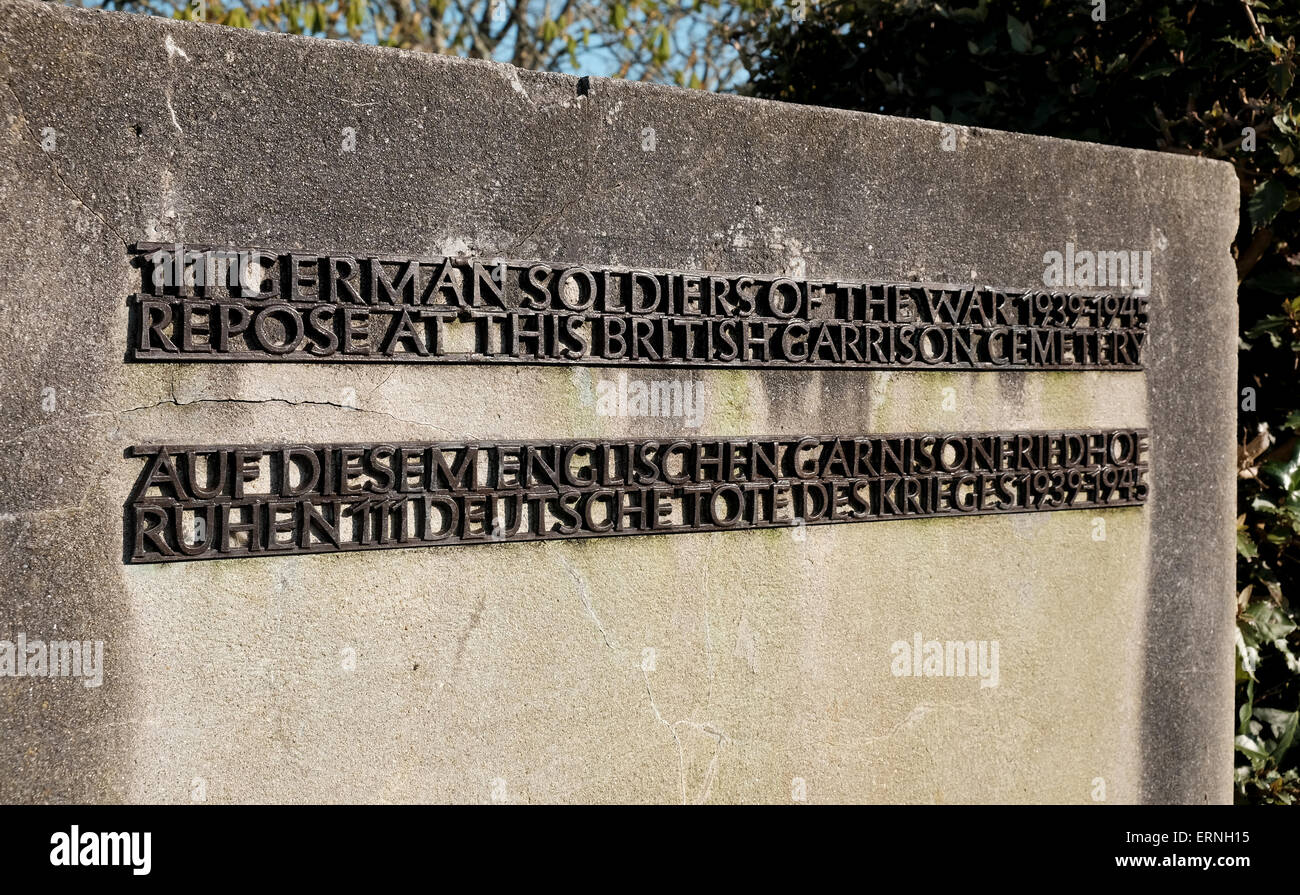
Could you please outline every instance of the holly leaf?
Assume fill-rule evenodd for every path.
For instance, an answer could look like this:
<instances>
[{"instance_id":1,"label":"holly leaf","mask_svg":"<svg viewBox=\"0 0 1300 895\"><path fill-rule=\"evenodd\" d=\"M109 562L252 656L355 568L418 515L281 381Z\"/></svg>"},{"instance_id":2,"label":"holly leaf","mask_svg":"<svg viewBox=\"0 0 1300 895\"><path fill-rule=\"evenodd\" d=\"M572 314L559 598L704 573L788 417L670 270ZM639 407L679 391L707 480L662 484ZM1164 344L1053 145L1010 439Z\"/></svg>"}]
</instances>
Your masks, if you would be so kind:
<instances>
[{"instance_id":1,"label":"holly leaf","mask_svg":"<svg viewBox=\"0 0 1300 895\"><path fill-rule=\"evenodd\" d=\"M1276 745L1271 752L1270 756L1276 764L1280 766L1284 757L1294 741L1300 719L1300 712L1293 712L1280 734Z\"/></svg>"},{"instance_id":2,"label":"holly leaf","mask_svg":"<svg viewBox=\"0 0 1300 895\"><path fill-rule=\"evenodd\" d=\"M1247 533L1243 531L1237 531L1237 551L1244 559L1255 559L1258 555L1258 551L1256 546Z\"/></svg>"},{"instance_id":3,"label":"holly leaf","mask_svg":"<svg viewBox=\"0 0 1300 895\"><path fill-rule=\"evenodd\" d=\"M1286 200L1286 191L1284 185L1279 181L1271 179L1259 185L1248 202L1248 211L1253 227L1258 229L1270 223L1281 210Z\"/></svg>"},{"instance_id":4,"label":"holly leaf","mask_svg":"<svg viewBox=\"0 0 1300 895\"><path fill-rule=\"evenodd\" d=\"M1280 98L1284 98L1293 83L1294 73L1290 66L1284 62L1277 62L1270 66L1268 77L1270 85Z\"/></svg>"}]
</instances>

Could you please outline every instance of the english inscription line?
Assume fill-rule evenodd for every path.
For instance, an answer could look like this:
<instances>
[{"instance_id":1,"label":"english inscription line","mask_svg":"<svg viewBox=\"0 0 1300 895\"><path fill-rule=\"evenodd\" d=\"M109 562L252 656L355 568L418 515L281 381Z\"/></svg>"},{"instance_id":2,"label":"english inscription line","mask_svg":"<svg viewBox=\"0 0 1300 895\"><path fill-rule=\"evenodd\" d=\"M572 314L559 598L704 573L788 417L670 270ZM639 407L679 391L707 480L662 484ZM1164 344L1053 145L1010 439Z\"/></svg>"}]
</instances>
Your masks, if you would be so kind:
<instances>
[{"instance_id":1,"label":"english inscription line","mask_svg":"<svg viewBox=\"0 0 1300 895\"><path fill-rule=\"evenodd\" d=\"M1094 293L1010 289L980 285L864 282L448 257L433 259L295 252L143 243L133 246L133 259L141 271L141 290L128 298L131 321L128 359L143 362L202 361L556 364L821 369L1142 370L1150 300L1134 293Z\"/></svg>"},{"instance_id":2,"label":"english inscription line","mask_svg":"<svg viewBox=\"0 0 1300 895\"><path fill-rule=\"evenodd\" d=\"M760 529L872 521L1137 506L1146 502L1148 435L1144 429L952 434L686 439L135 446L127 454L145 461L127 505L126 560L142 563L502 542Z\"/></svg>"}]
</instances>

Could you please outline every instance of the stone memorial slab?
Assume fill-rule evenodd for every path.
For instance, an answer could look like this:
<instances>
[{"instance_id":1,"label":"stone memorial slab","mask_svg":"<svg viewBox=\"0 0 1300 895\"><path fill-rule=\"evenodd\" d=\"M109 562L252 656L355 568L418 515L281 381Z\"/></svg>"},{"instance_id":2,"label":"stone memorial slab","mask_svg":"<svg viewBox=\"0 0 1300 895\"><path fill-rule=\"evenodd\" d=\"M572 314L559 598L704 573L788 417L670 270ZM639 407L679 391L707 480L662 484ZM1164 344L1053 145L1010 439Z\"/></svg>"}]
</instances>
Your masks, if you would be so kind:
<instances>
[{"instance_id":1,"label":"stone memorial slab","mask_svg":"<svg viewBox=\"0 0 1300 895\"><path fill-rule=\"evenodd\" d=\"M1231 799L1236 307L1232 258L1239 188L1229 166L1209 161L344 44L12 0L0 0L2 160L0 542L0 686L4 723L0 796L11 802L1226 802Z\"/></svg>"}]
</instances>

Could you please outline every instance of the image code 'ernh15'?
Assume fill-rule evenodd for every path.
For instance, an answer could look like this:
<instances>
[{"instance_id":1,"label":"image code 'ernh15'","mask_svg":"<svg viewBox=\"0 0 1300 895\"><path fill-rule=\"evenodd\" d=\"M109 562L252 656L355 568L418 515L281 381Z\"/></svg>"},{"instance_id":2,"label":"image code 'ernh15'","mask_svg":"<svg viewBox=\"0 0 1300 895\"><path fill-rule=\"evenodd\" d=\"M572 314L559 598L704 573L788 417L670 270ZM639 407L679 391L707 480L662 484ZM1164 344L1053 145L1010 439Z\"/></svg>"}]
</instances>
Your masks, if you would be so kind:
<instances>
[{"instance_id":1,"label":"image code 'ernh15'","mask_svg":"<svg viewBox=\"0 0 1300 895\"><path fill-rule=\"evenodd\" d=\"M183 446L134 446L127 453L145 461L127 506L126 559L137 563L644 534L727 531L895 519L979 515L1141 505L1146 500L1148 436L1144 429L1001 433L634 440L590 440Z\"/></svg>"},{"instance_id":2,"label":"image code 'ernh15'","mask_svg":"<svg viewBox=\"0 0 1300 895\"><path fill-rule=\"evenodd\" d=\"M1149 298L1133 292L1085 293L966 284L885 283L444 257L435 259L142 243L133 246L132 261L141 271L141 292L130 296L130 361L241 361L556 364L784 368L1019 370L1141 370L1147 342Z\"/></svg>"}]
</instances>

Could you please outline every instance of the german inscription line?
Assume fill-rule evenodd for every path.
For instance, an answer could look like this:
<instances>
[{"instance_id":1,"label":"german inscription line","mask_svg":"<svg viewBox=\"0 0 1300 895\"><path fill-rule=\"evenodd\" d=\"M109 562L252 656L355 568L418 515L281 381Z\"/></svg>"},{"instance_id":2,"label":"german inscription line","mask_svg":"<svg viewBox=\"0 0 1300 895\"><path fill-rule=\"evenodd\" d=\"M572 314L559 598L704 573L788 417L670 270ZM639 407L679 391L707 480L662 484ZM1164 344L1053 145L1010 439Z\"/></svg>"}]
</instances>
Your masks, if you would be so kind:
<instances>
[{"instance_id":1,"label":"german inscription line","mask_svg":"<svg viewBox=\"0 0 1300 895\"><path fill-rule=\"evenodd\" d=\"M243 361L555 364L802 368L1024 370L1141 370L1146 342L1149 299L1135 294L1002 289L990 286L855 282L457 258L420 259L142 243L131 250L141 274L141 291L129 297L131 323L128 359L136 361Z\"/></svg>"},{"instance_id":2,"label":"german inscription line","mask_svg":"<svg viewBox=\"0 0 1300 895\"><path fill-rule=\"evenodd\" d=\"M1146 429L1112 430L655 440L592 440L173 446L135 446L128 453L145 461L127 506L126 557L132 564L271 555L327 553L388 548L774 528L804 525L1129 506L1145 503L1148 442Z\"/></svg>"}]
</instances>

